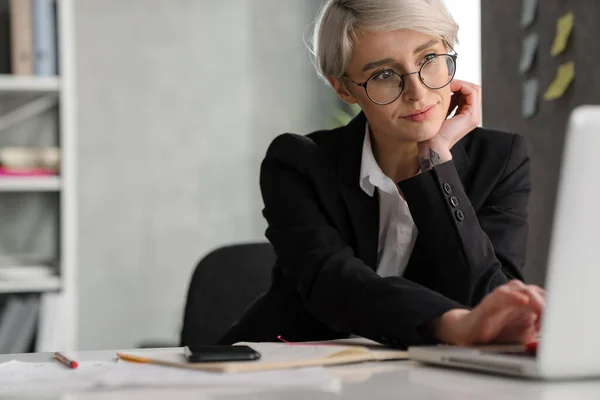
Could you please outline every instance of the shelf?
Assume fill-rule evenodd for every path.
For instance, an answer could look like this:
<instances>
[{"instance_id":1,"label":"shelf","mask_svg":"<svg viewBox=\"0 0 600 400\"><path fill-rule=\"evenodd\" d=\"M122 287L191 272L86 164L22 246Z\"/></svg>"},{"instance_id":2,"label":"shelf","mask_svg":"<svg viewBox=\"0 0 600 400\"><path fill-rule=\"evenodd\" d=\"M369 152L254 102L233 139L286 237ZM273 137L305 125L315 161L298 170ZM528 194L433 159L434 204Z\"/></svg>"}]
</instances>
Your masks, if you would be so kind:
<instances>
[{"instance_id":1,"label":"shelf","mask_svg":"<svg viewBox=\"0 0 600 400\"><path fill-rule=\"evenodd\" d=\"M61 286L60 278L53 276L31 280L14 280L10 281L4 280L0 280L0 293L7 293L48 292L60 290Z\"/></svg>"},{"instance_id":2,"label":"shelf","mask_svg":"<svg viewBox=\"0 0 600 400\"><path fill-rule=\"evenodd\" d=\"M47 177L0 177L0 192L40 192L59 191L61 188L61 181L59 176L49 176Z\"/></svg>"},{"instance_id":3,"label":"shelf","mask_svg":"<svg viewBox=\"0 0 600 400\"><path fill-rule=\"evenodd\" d=\"M0 74L0 92L31 92L44 93L59 92L60 82L58 77L47 77L25 76L4 75Z\"/></svg>"}]
</instances>

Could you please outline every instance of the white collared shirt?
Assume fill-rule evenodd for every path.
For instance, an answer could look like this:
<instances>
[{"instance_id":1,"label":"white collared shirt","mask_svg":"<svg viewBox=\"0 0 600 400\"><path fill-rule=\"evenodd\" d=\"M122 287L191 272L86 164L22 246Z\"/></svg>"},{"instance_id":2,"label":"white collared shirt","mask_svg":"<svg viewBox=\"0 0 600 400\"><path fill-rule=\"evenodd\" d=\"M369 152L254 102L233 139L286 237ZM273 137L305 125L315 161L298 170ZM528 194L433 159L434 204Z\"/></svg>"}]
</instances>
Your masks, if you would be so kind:
<instances>
[{"instance_id":1,"label":"white collared shirt","mask_svg":"<svg viewBox=\"0 0 600 400\"><path fill-rule=\"evenodd\" d=\"M392 276L402 276L412 253L418 232L413 220L407 203L400 194L396 184L389 177L384 174L375 159L372 149L368 122L366 125L361 164L360 185L363 191L372 197L377 189L379 196L379 233L377 266L376 273L383 277Z\"/></svg>"}]
</instances>

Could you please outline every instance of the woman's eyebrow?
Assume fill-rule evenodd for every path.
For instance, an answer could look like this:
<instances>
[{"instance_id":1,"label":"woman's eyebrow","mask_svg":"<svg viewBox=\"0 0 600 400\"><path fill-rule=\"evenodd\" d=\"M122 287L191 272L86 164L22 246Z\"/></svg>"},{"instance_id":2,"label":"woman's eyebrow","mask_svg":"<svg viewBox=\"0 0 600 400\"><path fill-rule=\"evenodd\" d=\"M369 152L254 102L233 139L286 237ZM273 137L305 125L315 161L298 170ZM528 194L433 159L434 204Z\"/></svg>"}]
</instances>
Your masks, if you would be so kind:
<instances>
[{"instance_id":1,"label":"woman's eyebrow","mask_svg":"<svg viewBox=\"0 0 600 400\"><path fill-rule=\"evenodd\" d=\"M364 65L362 69L363 72L373 69L374 69L382 65L384 65L396 61L392 58L387 58L381 60L370 62Z\"/></svg>"},{"instance_id":2,"label":"woman's eyebrow","mask_svg":"<svg viewBox=\"0 0 600 400\"><path fill-rule=\"evenodd\" d=\"M424 43L416 48L413 53L414 54L416 54L428 48L437 44L438 42L438 40L436 39L432 39Z\"/></svg>"},{"instance_id":3,"label":"woman's eyebrow","mask_svg":"<svg viewBox=\"0 0 600 400\"><path fill-rule=\"evenodd\" d=\"M362 69L363 72L370 70L389 63L395 62L395 58L387 58L379 60L371 62L364 65ZM428 48L437 44L439 40L435 39L432 39L422 44L415 49L413 53L416 54Z\"/></svg>"}]
</instances>

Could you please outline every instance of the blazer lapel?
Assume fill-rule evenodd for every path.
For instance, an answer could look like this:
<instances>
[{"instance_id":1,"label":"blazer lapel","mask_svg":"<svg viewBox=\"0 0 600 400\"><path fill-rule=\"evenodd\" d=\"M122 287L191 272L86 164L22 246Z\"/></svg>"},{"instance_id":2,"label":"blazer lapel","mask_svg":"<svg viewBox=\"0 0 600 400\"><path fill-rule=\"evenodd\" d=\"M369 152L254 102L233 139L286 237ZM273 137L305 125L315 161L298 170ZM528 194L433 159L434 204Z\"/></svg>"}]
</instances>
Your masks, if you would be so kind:
<instances>
[{"instance_id":1,"label":"blazer lapel","mask_svg":"<svg viewBox=\"0 0 600 400\"><path fill-rule=\"evenodd\" d=\"M375 270L377 266L377 258L379 227L379 204L377 194L371 197L363 191L359 184L361 163L366 120L362 112L345 127L344 139L339 160L339 173L342 180L342 194L348 208L356 242L356 248L357 256L361 259L370 267Z\"/></svg>"},{"instance_id":2,"label":"blazer lapel","mask_svg":"<svg viewBox=\"0 0 600 400\"><path fill-rule=\"evenodd\" d=\"M342 191L344 199L347 205L356 240L357 250L357 256L365 262L370 267L374 270L377 268L378 234L379 226L379 208L377 196L370 197L359 188L345 186Z\"/></svg>"}]
</instances>

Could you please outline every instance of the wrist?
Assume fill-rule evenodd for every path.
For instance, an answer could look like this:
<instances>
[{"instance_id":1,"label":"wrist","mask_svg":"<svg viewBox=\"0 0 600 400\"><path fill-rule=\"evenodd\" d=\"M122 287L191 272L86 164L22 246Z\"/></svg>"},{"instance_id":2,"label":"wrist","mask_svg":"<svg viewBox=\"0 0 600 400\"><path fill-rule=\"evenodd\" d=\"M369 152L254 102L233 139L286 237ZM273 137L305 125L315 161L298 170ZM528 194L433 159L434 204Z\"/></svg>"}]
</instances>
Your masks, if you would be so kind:
<instances>
[{"instance_id":1,"label":"wrist","mask_svg":"<svg viewBox=\"0 0 600 400\"><path fill-rule=\"evenodd\" d=\"M452 160L452 155L450 149L451 148L450 144L445 141L435 140L427 140L429 141L422 142L418 144L418 148L420 157L430 157L432 151L436 153L439 157L442 163Z\"/></svg>"},{"instance_id":2,"label":"wrist","mask_svg":"<svg viewBox=\"0 0 600 400\"><path fill-rule=\"evenodd\" d=\"M439 341L447 344L462 345L469 344L468 335L469 331L468 320L471 311L466 309L452 309L438 317L433 322L433 333L435 338Z\"/></svg>"},{"instance_id":3,"label":"wrist","mask_svg":"<svg viewBox=\"0 0 600 400\"><path fill-rule=\"evenodd\" d=\"M450 151L446 147L439 145L435 145L425 142L418 144L419 156L419 166L422 172L428 171L441 164L452 160L452 155Z\"/></svg>"}]
</instances>

